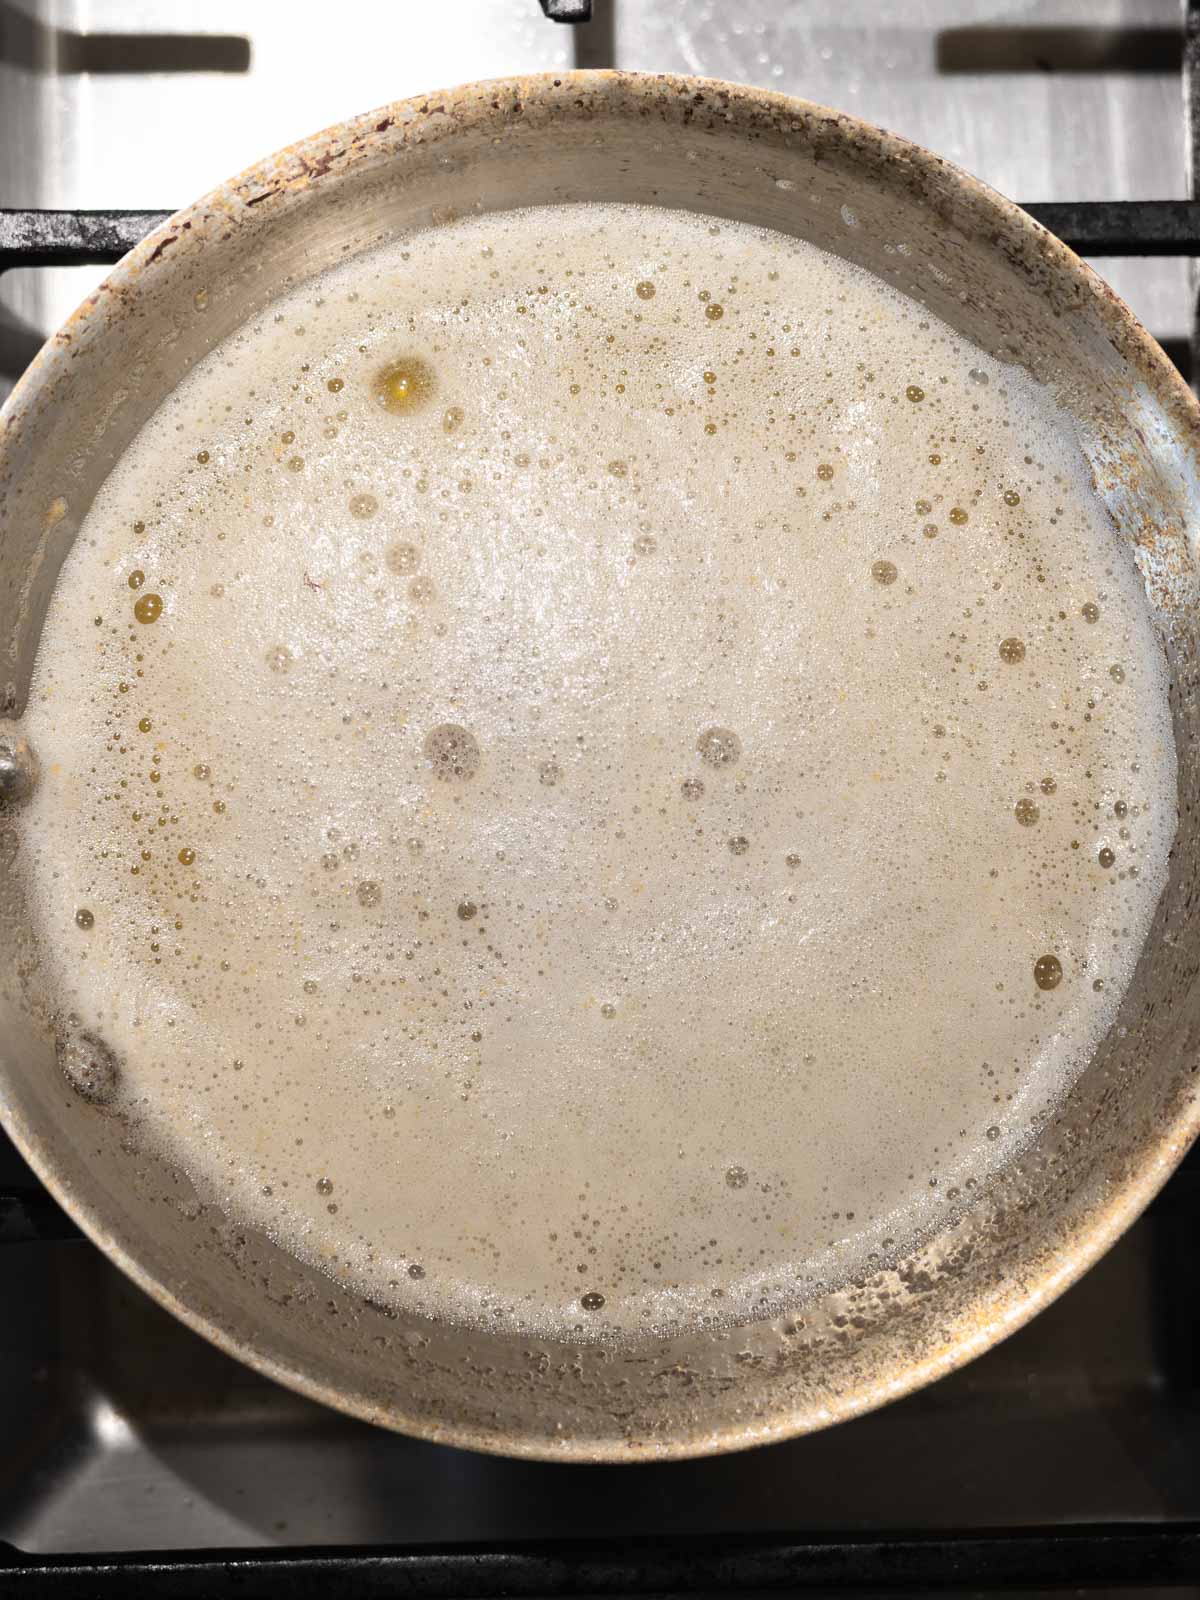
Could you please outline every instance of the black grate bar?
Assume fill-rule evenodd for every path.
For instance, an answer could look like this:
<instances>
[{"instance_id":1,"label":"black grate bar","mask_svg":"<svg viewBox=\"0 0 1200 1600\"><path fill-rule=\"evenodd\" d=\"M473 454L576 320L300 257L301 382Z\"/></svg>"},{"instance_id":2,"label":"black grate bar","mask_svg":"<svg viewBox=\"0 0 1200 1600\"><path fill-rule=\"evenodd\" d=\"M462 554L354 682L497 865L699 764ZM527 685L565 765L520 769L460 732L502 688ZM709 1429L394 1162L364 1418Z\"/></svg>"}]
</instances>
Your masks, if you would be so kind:
<instances>
[{"instance_id":1,"label":"black grate bar","mask_svg":"<svg viewBox=\"0 0 1200 1600\"><path fill-rule=\"evenodd\" d=\"M1024 209L1079 253L1091 256L1142 256L1159 255L1200 256L1200 200L1159 200L1031 203ZM165 211L79 211L0 209L0 272L14 267L57 266L114 262L171 214Z\"/></svg>"},{"instance_id":2,"label":"black grate bar","mask_svg":"<svg viewBox=\"0 0 1200 1600\"><path fill-rule=\"evenodd\" d=\"M95 211L0 209L0 272L17 267L64 266L116 262L172 213L165 211Z\"/></svg>"},{"instance_id":3,"label":"black grate bar","mask_svg":"<svg viewBox=\"0 0 1200 1600\"><path fill-rule=\"evenodd\" d=\"M909 1590L992 1591L1015 1588L1135 1589L1200 1583L1200 1523L1166 1525L1095 1525L1057 1530L829 1538L805 1541L750 1537L670 1541L637 1539L600 1543L556 1541L490 1547L464 1546L398 1551L377 1547L172 1552L160 1554L30 1557L0 1545L0 1579L5 1593L66 1600L136 1594L139 1600L198 1600L216 1593L236 1594L240 1600L334 1600L400 1596L447 1600L451 1597L741 1594L781 1590L896 1593Z\"/></svg>"}]
</instances>

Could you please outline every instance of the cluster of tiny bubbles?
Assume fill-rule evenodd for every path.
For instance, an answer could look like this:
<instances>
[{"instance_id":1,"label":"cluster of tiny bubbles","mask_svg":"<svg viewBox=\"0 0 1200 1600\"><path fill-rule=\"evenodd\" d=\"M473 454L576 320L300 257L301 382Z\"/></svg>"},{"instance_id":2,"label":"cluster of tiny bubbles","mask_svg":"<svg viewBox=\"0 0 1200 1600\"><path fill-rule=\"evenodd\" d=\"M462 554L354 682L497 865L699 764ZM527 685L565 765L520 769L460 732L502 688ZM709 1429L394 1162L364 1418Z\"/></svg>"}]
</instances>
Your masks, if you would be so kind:
<instances>
[{"instance_id":1,"label":"cluster of tiny bubbles","mask_svg":"<svg viewBox=\"0 0 1200 1600\"><path fill-rule=\"evenodd\" d=\"M441 723L428 732L423 743L424 754L436 778L445 781L464 781L472 779L478 771L481 759L480 747L474 735L467 729L457 724Z\"/></svg>"},{"instance_id":2,"label":"cluster of tiny bubbles","mask_svg":"<svg viewBox=\"0 0 1200 1600\"><path fill-rule=\"evenodd\" d=\"M739 759L742 752L741 741L736 733L725 727L713 726L702 731L696 742L696 750L707 765L719 769L734 765Z\"/></svg>"},{"instance_id":3,"label":"cluster of tiny bubbles","mask_svg":"<svg viewBox=\"0 0 1200 1600\"><path fill-rule=\"evenodd\" d=\"M84 1100L101 1105L110 1103L115 1097L120 1083L120 1069L114 1053L104 1040L93 1032L74 1025L59 1033L56 1039L56 1053L59 1066L71 1088Z\"/></svg>"}]
</instances>

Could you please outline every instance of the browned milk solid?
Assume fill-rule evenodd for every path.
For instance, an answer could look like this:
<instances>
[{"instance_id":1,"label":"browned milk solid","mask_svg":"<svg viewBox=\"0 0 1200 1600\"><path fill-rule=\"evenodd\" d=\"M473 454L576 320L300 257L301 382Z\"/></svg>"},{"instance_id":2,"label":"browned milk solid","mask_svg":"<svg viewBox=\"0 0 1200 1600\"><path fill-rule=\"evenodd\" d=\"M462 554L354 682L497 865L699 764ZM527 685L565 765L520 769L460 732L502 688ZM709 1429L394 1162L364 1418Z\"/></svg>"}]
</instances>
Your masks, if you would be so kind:
<instances>
[{"instance_id":1,"label":"browned milk solid","mask_svg":"<svg viewBox=\"0 0 1200 1600\"><path fill-rule=\"evenodd\" d=\"M413 236L301 288L208 357L146 427L97 498L51 604L27 720L45 775L21 826L43 948L77 1020L116 1054L120 1099L215 1201L372 1294L446 1315L589 1333L763 1312L930 1228L1019 1146L1110 1025L1160 892L1176 818L1166 692L1135 574L1094 496L1069 420L1025 376L978 353L881 282L790 238L690 215L587 205L493 216Z\"/></svg>"}]
</instances>

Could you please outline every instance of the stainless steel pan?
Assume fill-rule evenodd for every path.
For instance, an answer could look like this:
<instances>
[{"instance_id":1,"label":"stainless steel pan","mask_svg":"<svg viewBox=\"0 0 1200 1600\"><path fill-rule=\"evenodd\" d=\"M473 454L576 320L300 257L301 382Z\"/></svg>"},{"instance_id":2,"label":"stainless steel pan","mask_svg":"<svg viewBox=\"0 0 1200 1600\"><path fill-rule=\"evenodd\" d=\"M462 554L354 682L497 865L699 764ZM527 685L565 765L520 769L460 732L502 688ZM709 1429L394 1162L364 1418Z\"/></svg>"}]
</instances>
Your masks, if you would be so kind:
<instances>
[{"instance_id":1,"label":"stainless steel pan","mask_svg":"<svg viewBox=\"0 0 1200 1600\"><path fill-rule=\"evenodd\" d=\"M39 985L39 951L23 910L19 853L11 816L0 815L0 1112L19 1148L74 1218L147 1292L224 1349L315 1398L391 1428L476 1448L563 1460L622 1460L727 1450L816 1428L883 1403L971 1358L1029 1318L1092 1263L1158 1190L1196 1132L1200 1020L1200 715L1197 406L1171 366L1127 310L1075 256L1011 204L934 155L844 116L768 93L700 80L593 73L487 83L396 104L319 134L244 173L172 219L132 252L51 340L0 414L0 635L7 657L0 679L7 715L19 720L48 598L74 534L113 462L191 364L288 286L397 232L478 210L599 198L689 208L789 231L873 270L1001 359L1025 365L1074 413L1113 521L1133 547L1171 676L1179 765L1180 824L1167 888L1117 1026L1018 1166L948 1210L944 1230L906 1260L825 1293L786 1317L617 1347L467 1330L382 1312L202 1201L184 1173L163 1166L120 1115L72 1091L55 1058L54 997ZM24 770L0 740L0 788Z\"/></svg>"}]
</instances>

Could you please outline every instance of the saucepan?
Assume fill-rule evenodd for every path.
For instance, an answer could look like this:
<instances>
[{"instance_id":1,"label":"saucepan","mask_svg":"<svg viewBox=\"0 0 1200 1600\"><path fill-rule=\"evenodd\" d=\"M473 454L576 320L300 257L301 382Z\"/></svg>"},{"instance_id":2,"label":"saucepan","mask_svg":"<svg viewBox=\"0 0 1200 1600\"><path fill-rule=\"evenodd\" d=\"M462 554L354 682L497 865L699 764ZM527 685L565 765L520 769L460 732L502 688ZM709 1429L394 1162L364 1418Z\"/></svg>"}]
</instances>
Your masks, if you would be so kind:
<instances>
[{"instance_id":1,"label":"saucepan","mask_svg":"<svg viewBox=\"0 0 1200 1600\"><path fill-rule=\"evenodd\" d=\"M1127 309L1077 257L1017 207L935 155L847 116L763 91L696 79L597 72L497 81L404 101L341 124L256 165L169 220L136 248L49 341L0 414L0 639L3 643L0 850L0 1114L16 1145L79 1226L142 1288L191 1327L264 1374L367 1421L461 1446L552 1460L639 1460L729 1450L813 1430L882 1404L966 1362L1030 1318L1096 1260L1160 1188L1198 1130L1200 1046L1200 496L1197 404L1171 365ZM447 1325L371 1303L224 1212L142 1142L124 1116L74 1091L56 1059L56 998L41 987L42 955L23 904L16 808L30 771L19 726L46 606L70 543L106 475L149 416L198 359L289 287L394 235L489 209L598 200L684 208L779 229L871 270L1000 360L1025 367L1072 413L1097 489L1136 562L1169 674L1178 761L1178 832L1152 929L1111 1033L1020 1157L984 1188L946 1207L943 1224L908 1255L825 1288L784 1315L609 1343Z\"/></svg>"}]
</instances>

